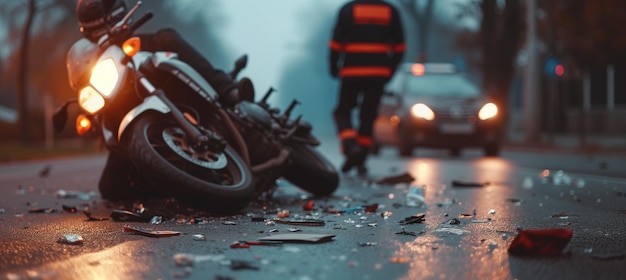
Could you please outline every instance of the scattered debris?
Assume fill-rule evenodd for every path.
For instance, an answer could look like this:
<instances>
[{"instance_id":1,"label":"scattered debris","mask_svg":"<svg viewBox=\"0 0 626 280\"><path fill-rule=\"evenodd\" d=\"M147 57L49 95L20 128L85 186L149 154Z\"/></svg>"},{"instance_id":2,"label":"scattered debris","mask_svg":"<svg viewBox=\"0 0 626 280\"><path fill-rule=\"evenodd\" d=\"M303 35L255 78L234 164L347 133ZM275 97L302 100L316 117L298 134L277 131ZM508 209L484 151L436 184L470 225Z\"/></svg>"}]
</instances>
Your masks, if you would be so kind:
<instances>
[{"instance_id":1,"label":"scattered debris","mask_svg":"<svg viewBox=\"0 0 626 280\"><path fill-rule=\"evenodd\" d=\"M314 207L315 204L313 200L309 200L308 202L303 204L302 207L304 211L311 211L315 208Z\"/></svg>"},{"instance_id":2,"label":"scattered debris","mask_svg":"<svg viewBox=\"0 0 626 280\"><path fill-rule=\"evenodd\" d=\"M408 191L405 197L405 205L409 207L417 207L421 208L425 206L425 204L424 187L412 186L410 186Z\"/></svg>"},{"instance_id":3,"label":"scattered debris","mask_svg":"<svg viewBox=\"0 0 626 280\"><path fill-rule=\"evenodd\" d=\"M323 226L325 225L325 221L314 219L303 218L301 219L276 219L272 220L276 223L281 224L295 225L304 226Z\"/></svg>"},{"instance_id":4,"label":"scattered debris","mask_svg":"<svg viewBox=\"0 0 626 280\"><path fill-rule=\"evenodd\" d=\"M83 243L83 237L78 234L64 234L64 235L60 237L57 241L59 243L71 245L82 245Z\"/></svg>"},{"instance_id":5,"label":"scattered debris","mask_svg":"<svg viewBox=\"0 0 626 280\"><path fill-rule=\"evenodd\" d=\"M236 241L230 245L230 248L250 248L250 246L279 246L283 245L283 241Z\"/></svg>"},{"instance_id":6,"label":"scattered debris","mask_svg":"<svg viewBox=\"0 0 626 280\"><path fill-rule=\"evenodd\" d=\"M358 246L363 247L376 246L379 244L376 242L357 242Z\"/></svg>"},{"instance_id":7,"label":"scattered debris","mask_svg":"<svg viewBox=\"0 0 626 280\"><path fill-rule=\"evenodd\" d=\"M263 237L256 240L263 241L273 241L294 242L317 243L331 241L336 235L324 234L308 234L292 233L287 234L279 234Z\"/></svg>"},{"instance_id":8,"label":"scattered debris","mask_svg":"<svg viewBox=\"0 0 626 280\"><path fill-rule=\"evenodd\" d=\"M461 221L457 218L453 218L448 220L443 224L454 225L460 225L461 223Z\"/></svg>"},{"instance_id":9,"label":"scattered debris","mask_svg":"<svg viewBox=\"0 0 626 280\"><path fill-rule=\"evenodd\" d=\"M50 165L45 165L39 172L39 177L42 178L48 177L50 173L52 166Z\"/></svg>"},{"instance_id":10,"label":"scattered debris","mask_svg":"<svg viewBox=\"0 0 626 280\"><path fill-rule=\"evenodd\" d=\"M425 213L421 213L414 215L408 217L398 222L402 225L412 224L416 223L420 223L425 221Z\"/></svg>"},{"instance_id":11,"label":"scattered debris","mask_svg":"<svg viewBox=\"0 0 626 280\"><path fill-rule=\"evenodd\" d=\"M90 221L102 221L109 220L109 218L105 217L93 217L91 213L92 212L87 211L83 211L83 212L87 217L89 222Z\"/></svg>"},{"instance_id":12,"label":"scattered debris","mask_svg":"<svg viewBox=\"0 0 626 280\"><path fill-rule=\"evenodd\" d=\"M177 236L181 235L181 232L173 231L164 231L160 230L158 231L154 230L150 230L142 228L130 226L123 226L123 231L150 237L164 237Z\"/></svg>"},{"instance_id":13,"label":"scattered debris","mask_svg":"<svg viewBox=\"0 0 626 280\"><path fill-rule=\"evenodd\" d=\"M488 219L480 219L482 220L476 219L474 219L470 222L475 223L487 223L492 221L492 219L490 218L486 218Z\"/></svg>"},{"instance_id":14,"label":"scattered debris","mask_svg":"<svg viewBox=\"0 0 626 280\"><path fill-rule=\"evenodd\" d=\"M607 260L605 261L614 260L621 260L625 258L625 254L623 253L590 253L589 256L590 258L598 260Z\"/></svg>"},{"instance_id":15,"label":"scattered debris","mask_svg":"<svg viewBox=\"0 0 626 280\"><path fill-rule=\"evenodd\" d=\"M446 232L451 234L460 235L464 234L465 233L469 233L469 231L451 227L443 227L435 230L435 232Z\"/></svg>"},{"instance_id":16,"label":"scattered debris","mask_svg":"<svg viewBox=\"0 0 626 280\"><path fill-rule=\"evenodd\" d=\"M455 180L452 181L452 186L457 187L482 187L486 186L490 184L489 182L482 183L476 182L467 182Z\"/></svg>"},{"instance_id":17,"label":"scattered debris","mask_svg":"<svg viewBox=\"0 0 626 280\"><path fill-rule=\"evenodd\" d=\"M205 241L207 240L205 236L202 234L197 234L193 235L193 240L196 241Z\"/></svg>"},{"instance_id":18,"label":"scattered debris","mask_svg":"<svg viewBox=\"0 0 626 280\"><path fill-rule=\"evenodd\" d=\"M573 235L573 231L569 229L555 228L557 229L521 230L511 243L508 249L508 253L516 255L530 254L551 255L558 255L567 246Z\"/></svg>"},{"instance_id":19,"label":"scattered debris","mask_svg":"<svg viewBox=\"0 0 626 280\"><path fill-rule=\"evenodd\" d=\"M71 213L75 213L77 212L77 208L74 206L72 206L62 205L62 209L67 212Z\"/></svg>"},{"instance_id":20,"label":"scattered debris","mask_svg":"<svg viewBox=\"0 0 626 280\"><path fill-rule=\"evenodd\" d=\"M237 223L233 221L227 220L221 222L223 223L221 224L226 225L237 225Z\"/></svg>"},{"instance_id":21,"label":"scattered debris","mask_svg":"<svg viewBox=\"0 0 626 280\"><path fill-rule=\"evenodd\" d=\"M412 182L416 179L408 173L404 173L402 174L396 175L382 178L377 180L373 180L372 182L378 184L387 185L391 185L401 183L407 183L407 184Z\"/></svg>"},{"instance_id":22,"label":"scattered debris","mask_svg":"<svg viewBox=\"0 0 626 280\"><path fill-rule=\"evenodd\" d=\"M90 192L72 191L64 190L62 189L57 191L56 195L60 198L67 199L73 199L75 198L83 200L90 200L95 194L95 192Z\"/></svg>"},{"instance_id":23,"label":"scattered debris","mask_svg":"<svg viewBox=\"0 0 626 280\"><path fill-rule=\"evenodd\" d=\"M250 262L241 260L231 260L229 264L230 268L233 270L251 269L252 270L259 270L259 267L252 265Z\"/></svg>"},{"instance_id":24,"label":"scattered debris","mask_svg":"<svg viewBox=\"0 0 626 280\"><path fill-rule=\"evenodd\" d=\"M176 265L182 267L190 267L194 266L195 263L203 261L208 261L219 262L224 260L225 256L223 255L195 255L183 253L175 254L173 258Z\"/></svg>"},{"instance_id":25,"label":"scattered debris","mask_svg":"<svg viewBox=\"0 0 626 280\"><path fill-rule=\"evenodd\" d=\"M329 207L325 208L323 212L328 213L336 214L347 213L352 213L362 211L366 213L375 213L377 210L379 205L378 203L374 203L374 204L358 206L346 208L335 208Z\"/></svg>"},{"instance_id":26,"label":"scattered debris","mask_svg":"<svg viewBox=\"0 0 626 280\"><path fill-rule=\"evenodd\" d=\"M417 236L418 234L422 234L426 232L422 231L421 231L417 233L416 232L406 231L403 227L401 232L396 232L396 234L401 235Z\"/></svg>"},{"instance_id":27,"label":"scattered debris","mask_svg":"<svg viewBox=\"0 0 626 280\"><path fill-rule=\"evenodd\" d=\"M110 216L114 221L133 222L150 222L152 218L151 216L143 214L144 213L137 213L129 211L124 210L114 209L111 214Z\"/></svg>"},{"instance_id":28,"label":"scattered debris","mask_svg":"<svg viewBox=\"0 0 626 280\"><path fill-rule=\"evenodd\" d=\"M56 209L52 208L36 208L32 209L29 209L28 212L31 213L53 213L57 211Z\"/></svg>"}]
</instances>

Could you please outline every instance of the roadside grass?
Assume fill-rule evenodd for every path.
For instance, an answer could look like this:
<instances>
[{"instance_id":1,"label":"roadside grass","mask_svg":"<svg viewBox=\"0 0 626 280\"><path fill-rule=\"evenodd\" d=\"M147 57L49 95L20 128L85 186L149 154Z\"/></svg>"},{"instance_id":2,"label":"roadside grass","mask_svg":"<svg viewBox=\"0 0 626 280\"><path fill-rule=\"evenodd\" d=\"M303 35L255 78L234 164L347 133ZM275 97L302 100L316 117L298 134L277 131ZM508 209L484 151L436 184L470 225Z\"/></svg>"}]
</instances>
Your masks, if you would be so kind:
<instances>
[{"instance_id":1,"label":"roadside grass","mask_svg":"<svg viewBox=\"0 0 626 280\"><path fill-rule=\"evenodd\" d=\"M53 158L73 156L102 153L106 150L99 149L97 141L86 141L83 139L77 139L75 140L71 140L57 141L52 147L48 147L43 143L34 143L27 145L16 142L0 142L0 163L7 163L32 160Z\"/></svg>"}]
</instances>

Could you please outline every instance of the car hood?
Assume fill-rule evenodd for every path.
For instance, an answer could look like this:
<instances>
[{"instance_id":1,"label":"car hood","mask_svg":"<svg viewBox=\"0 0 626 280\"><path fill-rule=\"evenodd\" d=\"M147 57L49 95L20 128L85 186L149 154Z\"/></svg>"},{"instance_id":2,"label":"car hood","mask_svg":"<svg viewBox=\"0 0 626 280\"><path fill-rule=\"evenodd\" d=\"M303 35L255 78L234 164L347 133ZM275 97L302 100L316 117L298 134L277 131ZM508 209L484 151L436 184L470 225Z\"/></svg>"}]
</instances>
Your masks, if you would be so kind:
<instances>
[{"instance_id":1,"label":"car hood","mask_svg":"<svg viewBox=\"0 0 626 280\"><path fill-rule=\"evenodd\" d=\"M433 111L446 110L452 107L459 107L469 109L473 109L478 110L485 104L490 101L485 97L470 97L472 98L464 97L423 97L405 96L403 104L407 109L417 103L423 103L430 107Z\"/></svg>"}]
</instances>

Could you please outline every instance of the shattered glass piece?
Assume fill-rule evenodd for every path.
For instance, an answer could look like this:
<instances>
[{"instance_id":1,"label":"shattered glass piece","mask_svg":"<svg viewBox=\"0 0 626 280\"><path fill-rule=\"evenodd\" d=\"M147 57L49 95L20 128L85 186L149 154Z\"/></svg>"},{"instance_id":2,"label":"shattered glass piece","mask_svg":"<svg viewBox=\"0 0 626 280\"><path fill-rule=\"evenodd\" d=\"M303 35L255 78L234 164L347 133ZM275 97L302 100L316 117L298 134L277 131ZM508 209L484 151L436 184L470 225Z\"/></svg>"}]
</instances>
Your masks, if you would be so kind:
<instances>
[{"instance_id":1,"label":"shattered glass piece","mask_svg":"<svg viewBox=\"0 0 626 280\"><path fill-rule=\"evenodd\" d=\"M522 187L525 189L529 189L533 188L533 180L532 178L527 176L528 177L525 177L522 183Z\"/></svg>"},{"instance_id":2,"label":"shattered glass piece","mask_svg":"<svg viewBox=\"0 0 626 280\"><path fill-rule=\"evenodd\" d=\"M233 221L230 221L226 220L228 221L223 221L222 224L225 225L237 225L237 223Z\"/></svg>"},{"instance_id":3,"label":"shattered glass piece","mask_svg":"<svg viewBox=\"0 0 626 280\"><path fill-rule=\"evenodd\" d=\"M363 247L373 246L377 246L379 244L376 242L357 242L358 246Z\"/></svg>"},{"instance_id":4,"label":"shattered glass piece","mask_svg":"<svg viewBox=\"0 0 626 280\"><path fill-rule=\"evenodd\" d=\"M137 227L129 226L123 226L123 231L150 237L164 237L177 236L181 235L181 232L176 231L160 230L158 231L154 230L150 230Z\"/></svg>"},{"instance_id":5,"label":"shattered glass piece","mask_svg":"<svg viewBox=\"0 0 626 280\"><path fill-rule=\"evenodd\" d=\"M508 249L508 253L516 255L533 254L546 255L558 255L567 246L573 235L573 231L569 229L557 228L555 229L521 230L511 243Z\"/></svg>"},{"instance_id":6,"label":"shattered glass piece","mask_svg":"<svg viewBox=\"0 0 626 280\"><path fill-rule=\"evenodd\" d=\"M383 219L387 219L393 215L393 213L389 211L383 211L385 212L381 212L381 216Z\"/></svg>"},{"instance_id":7,"label":"shattered glass piece","mask_svg":"<svg viewBox=\"0 0 626 280\"><path fill-rule=\"evenodd\" d=\"M288 231L291 232L298 232L302 231L302 229L296 228L289 228Z\"/></svg>"},{"instance_id":8,"label":"shattered glass piece","mask_svg":"<svg viewBox=\"0 0 626 280\"><path fill-rule=\"evenodd\" d=\"M409 207L416 207L421 208L425 206L425 189L424 187L414 186L410 186L406 195L405 196L405 205Z\"/></svg>"},{"instance_id":9,"label":"shattered glass piece","mask_svg":"<svg viewBox=\"0 0 626 280\"><path fill-rule=\"evenodd\" d=\"M347 230L347 227L344 226L340 224L335 223L337 224L334 224L333 229Z\"/></svg>"},{"instance_id":10,"label":"shattered glass piece","mask_svg":"<svg viewBox=\"0 0 626 280\"><path fill-rule=\"evenodd\" d=\"M470 222L475 223L487 223L492 221L492 219L490 218L486 218L488 219L474 219Z\"/></svg>"},{"instance_id":11,"label":"shattered glass piece","mask_svg":"<svg viewBox=\"0 0 626 280\"><path fill-rule=\"evenodd\" d=\"M495 209L490 209L489 212L489 214L495 214L496 213Z\"/></svg>"},{"instance_id":12,"label":"shattered glass piece","mask_svg":"<svg viewBox=\"0 0 626 280\"><path fill-rule=\"evenodd\" d=\"M401 232L396 232L396 234L401 235L417 236L417 233L416 232L406 231L403 227ZM424 232L419 232L422 233Z\"/></svg>"},{"instance_id":13,"label":"shattered glass piece","mask_svg":"<svg viewBox=\"0 0 626 280\"><path fill-rule=\"evenodd\" d=\"M206 241L206 237L202 234L196 234L194 235L193 236L193 240L196 241Z\"/></svg>"},{"instance_id":14,"label":"shattered glass piece","mask_svg":"<svg viewBox=\"0 0 626 280\"><path fill-rule=\"evenodd\" d=\"M456 225L460 225L461 223L461 221L457 218L454 218L450 219L443 224Z\"/></svg>"},{"instance_id":15,"label":"shattered glass piece","mask_svg":"<svg viewBox=\"0 0 626 280\"><path fill-rule=\"evenodd\" d=\"M434 231L437 232L446 232L452 234L458 235L462 235L465 233L469 233L469 231L460 229L459 228L445 227L443 228L439 228Z\"/></svg>"},{"instance_id":16,"label":"shattered glass piece","mask_svg":"<svg viewBox=\"0 0 626 280\"><path fill-rule=\"evenodd\" d=\"M150 224L154 224L157 225L161 224L162 220L162 216L155 216L151 218L150 223Z\"/></svg>"},{"instance_id":17,"label":"shattered glass piece","mask_svg":"<svg viewBox=\"0 0 626 280\"><path fill-rule=\"evenodd\" d=\"M83 237L78 234L64 234L64 235L60 237L57 241L59 243L73 245L79 245L83 244Z\"/></svg>"},{"instance_id":18,"label":"shattered glass piece","mask_svg":"<svg viewBox=\"0 0 626 280\"><path fill-rule=\"evenodd\" d=\"M371 227L377 227L377 223L369 223L368 226Z\"/></svg>"},{"instance_id":19,"label":"shattered glass piece","mask_svg":"<svg viewBox=\"0 0 626 280\"><path fill-rule=\"evenodd\" d=\"M90 200L92 196L94 196L95 194L96 193L92 192L70 191L61 189L56 192L57 197L66 199L70 199L77 198L83 200Z\"/></svg>"}]
</instances>

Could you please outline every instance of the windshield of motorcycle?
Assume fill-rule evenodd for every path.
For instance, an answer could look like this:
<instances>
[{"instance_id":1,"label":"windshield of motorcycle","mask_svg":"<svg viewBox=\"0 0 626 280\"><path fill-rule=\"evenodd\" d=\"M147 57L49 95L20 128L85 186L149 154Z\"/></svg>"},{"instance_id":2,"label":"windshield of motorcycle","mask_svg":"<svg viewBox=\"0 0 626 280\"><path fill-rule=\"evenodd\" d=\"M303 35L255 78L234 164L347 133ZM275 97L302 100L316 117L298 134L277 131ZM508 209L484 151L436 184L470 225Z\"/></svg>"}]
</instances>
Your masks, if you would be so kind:
<instances>
[{"instance_id":1,"label":"windshield of motorcycle","mask_svg":"<svg viewBox=\"0 0 626 280\"><path fill-rule=\"evenodd\" d=\"M74 43L68 52L66 60L68 75L71 88L75 91L77 91L83 86L89 82L91 71L98 60L98 56L100 51L98 45L88 40L83 38Z\"/></svg>"}]
</instances>

